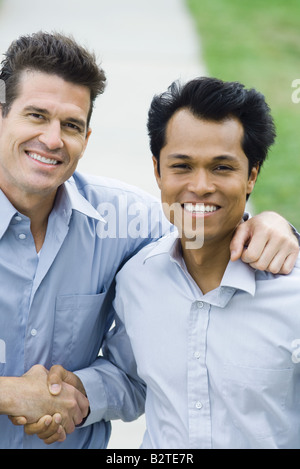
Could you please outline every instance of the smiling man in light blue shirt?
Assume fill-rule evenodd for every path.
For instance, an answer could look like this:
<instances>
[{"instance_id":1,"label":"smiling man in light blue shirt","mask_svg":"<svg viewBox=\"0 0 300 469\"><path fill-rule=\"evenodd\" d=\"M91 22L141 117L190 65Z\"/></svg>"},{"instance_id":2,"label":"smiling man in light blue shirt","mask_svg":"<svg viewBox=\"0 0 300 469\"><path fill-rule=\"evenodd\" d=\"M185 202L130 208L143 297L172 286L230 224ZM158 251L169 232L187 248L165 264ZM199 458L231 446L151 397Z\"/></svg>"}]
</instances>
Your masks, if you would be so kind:
<instances>
[{"instance_id":1,"label":"smiling man in light blue shirt","mask_svg":"<svg viewBox=\"0 0 300 469\"><path fill-rule=\"evenodd\" d=\"M174 83L167 92L154 98L149 113L148 127L156 177L166 215L179 230L142 249L118 274L115 308L129 335L139 374L147 386L146 409L147 428L141 448L224 448L300 448L300 259L288 277L259 271L240 261L230 261L230 244L233 233L243 217L246 201L253 190L260 169L274 140L275 132L273 122L263 96L253 90L247 90L238 83L228 83L212 78L200 78L181 86Z\"/></svg>"},{"instance_id":2,"label":"smiling man in light blue shirt","mask_svg":"<svg viewBox=\"0 0 300 469\"><path fill-rule=\"evenodd\" d=\"M7 416L26 418L29 425L46 414L60 418L57 436L61 441L52 448L105 448L109 439L111 419L133 420L143 412L145 391L136 374L134 363L129 360L127 339L120 326L110 330L114 320L112 307L114 277L121 265L143 245L161 236L169 225L159 217L160 204L149 195L116 181L82 176L74 170L84 151L90 134L89 123L93 101L104 88L105 76L93 57L73 41L63 36L40 33L22 37L12 44L2 65L1 77L6 83L6 102L1 106L0 129L0 385L0 449L45 448L44 442L36 436L26 435L23 426L14 426ZM69 371L67 382L63 382L61 394L54 396L50 394L47 383L48 371L56 363ZM104 216L108 207L115 214L115 233L107 233ZM143 225L139 217L139 212L132 210L136 205L144 206ZM109 361L109 355L119 354L117 367ZM105 352L99 357L99 351L105 344ZM143 233L137 228L142 224Z\"/></svg>"}]
</instances>

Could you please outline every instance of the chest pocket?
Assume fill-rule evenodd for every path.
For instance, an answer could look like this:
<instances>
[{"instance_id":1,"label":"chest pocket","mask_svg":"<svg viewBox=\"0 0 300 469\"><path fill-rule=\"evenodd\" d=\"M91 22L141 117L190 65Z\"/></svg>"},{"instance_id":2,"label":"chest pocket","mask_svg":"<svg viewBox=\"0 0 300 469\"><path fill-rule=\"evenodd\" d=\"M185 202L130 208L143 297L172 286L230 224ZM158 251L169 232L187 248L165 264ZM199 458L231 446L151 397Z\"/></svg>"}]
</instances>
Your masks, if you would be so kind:
<instances>
[{"instance_id":1,"label":"chest pocket","mask_svg":"<svg viewBox=\"0 0 300 469\"><path fill-rule=\"evenodd\" d=\"M59 364L71 371L77 370L88 366L97 358L102 341L106 325L106 317L108 312L103 310L103 305L106 295L106 291L100 294L90 295L77 295L61 296L57 297L56 302L52 359L52 364Z\"/></svg>"},{"instance_id":2,"label":"chest pocket","mask_svg":"<svg viewBox=\"0 0 300 469\"><path fill-rule=\"evenodd\" d=\"M293 371L292 369L264 369L230 365L225 365L223 379L223 394L227 409L234 423L249 440L253 437L259 439L264 439L289 430L289 424L286 414L286 408L288 396L291 390Z\"/></svg>"}]
</instances>

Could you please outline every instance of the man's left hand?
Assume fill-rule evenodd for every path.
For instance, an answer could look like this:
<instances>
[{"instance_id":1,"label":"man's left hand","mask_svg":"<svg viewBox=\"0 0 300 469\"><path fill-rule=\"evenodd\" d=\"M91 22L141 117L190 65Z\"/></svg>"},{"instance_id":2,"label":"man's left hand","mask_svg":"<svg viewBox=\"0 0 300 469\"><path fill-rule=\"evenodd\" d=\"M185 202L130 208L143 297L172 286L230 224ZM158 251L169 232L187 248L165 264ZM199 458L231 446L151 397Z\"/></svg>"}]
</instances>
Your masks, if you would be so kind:
<instances>
[{"instance_id":1,"label":"man's left hand","mask_svg":"<svg viewBox=\"0 0 300 469\"><path fill-rule=\"evenodd\" d=\"M292 271L297 259L299 252L299 243L290 225L285 219L275 212L264 212L253 217L239 225L235 233L230 246L231 254L231 260L234 261L240 259L255 269L268 271L274 274L287 274Z\"/></svg>"}]
</instances>

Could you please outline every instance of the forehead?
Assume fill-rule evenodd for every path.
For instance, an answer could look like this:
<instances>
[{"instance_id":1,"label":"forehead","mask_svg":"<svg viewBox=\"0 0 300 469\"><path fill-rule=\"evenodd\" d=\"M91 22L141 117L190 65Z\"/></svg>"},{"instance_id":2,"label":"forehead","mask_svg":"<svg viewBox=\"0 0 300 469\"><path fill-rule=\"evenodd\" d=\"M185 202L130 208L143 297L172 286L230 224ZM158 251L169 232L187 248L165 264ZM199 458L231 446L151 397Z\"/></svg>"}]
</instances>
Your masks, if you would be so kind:
<instances>
[{"instance_id":1,"label":"forehead","mask_svg":"<svg viewBox=\"0 0 300 469\"><path fill-rule=\"evenodd\" d=\"M222 121L211 121L202 119L195 116L187 109L181 109L172 116L167 125L166 134L166 144L163 150L172 151L184 154L195 153L196 156L203 151L207 151L213 154L232 153L243 153L242 146L242 141L244 133L243 127L240 121L234 117L226 119Z\"/></svg>"},{"instance_id":2,"label":"forehead","mask_svg":"<svg viewBox=\"0 0 300 469\"><path fill-rule=\"evenodd\" d=\"M65 80L57 75L44 73L42 72L29 70L21 73L18 88L18 94L13 104L19 107L24 107L30 105L46 108L50 111L65 110L66 113L80 113L82 117L88 115L90 104L90 93L87 87L71 83Z\"/></svg>"}]
</instances>

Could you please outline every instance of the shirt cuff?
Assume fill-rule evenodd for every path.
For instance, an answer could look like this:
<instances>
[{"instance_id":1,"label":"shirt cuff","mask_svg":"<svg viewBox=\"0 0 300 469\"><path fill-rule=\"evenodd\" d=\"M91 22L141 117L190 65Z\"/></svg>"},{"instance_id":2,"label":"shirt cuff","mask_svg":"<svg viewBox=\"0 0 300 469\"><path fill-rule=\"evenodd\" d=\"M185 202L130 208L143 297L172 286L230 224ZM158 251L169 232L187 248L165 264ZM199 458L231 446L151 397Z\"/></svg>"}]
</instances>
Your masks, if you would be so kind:
<instances>
[{"instance_id":1,"label":"shirt cuff","mask_svg":"<svg viewBox=\"0 0 300 469\"><path fill-rule=\"evenodd\" d=\"M294 226L290 224L291 227L293 232L297 239L300 246L300 235Z\"/></svg>"},{"instance_id":2,"label":"shirt cuff","mask_svg":"<svg viewBox=\"0 0 300 469\"><path fill-rule=\"evenodd\" d=\"M104 416L107 411L107 397L105 391L104 385L100 373L93 368L87 368L73 373L78 376L82 382L86 392L87 397L89 401L90 410L88 415L84 422L81 426L84 427L103 420Z\"/></svg>"}]
</instances>

